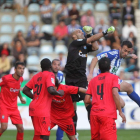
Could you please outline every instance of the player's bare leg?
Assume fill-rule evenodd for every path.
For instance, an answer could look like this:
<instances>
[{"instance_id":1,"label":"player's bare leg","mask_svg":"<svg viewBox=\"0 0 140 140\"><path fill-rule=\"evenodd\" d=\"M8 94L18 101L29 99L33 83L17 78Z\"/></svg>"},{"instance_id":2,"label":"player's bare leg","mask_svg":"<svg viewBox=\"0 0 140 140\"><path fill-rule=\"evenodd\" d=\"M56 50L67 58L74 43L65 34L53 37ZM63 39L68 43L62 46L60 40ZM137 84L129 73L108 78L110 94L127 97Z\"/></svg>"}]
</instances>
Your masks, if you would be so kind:
<instances>
[{"instance_id":1,"label":"player's bare leg","mask_svg":"<svg viewBox=\"0 0 140 140\"><path fill-rule=\"evenodd\" d=\"M71 136L67 134L67 136L69 139L70 140L76 140L75 135Z\"/></svg>"},{"instance_id":2,"label":"player's bare leg","mask_svg":"<svg viewBox=\"0 0 140 140\"><path fill-rule=\"evenodd\" d=\"M120 85L120 91L123 92L127 92L128 96L139 105L140 108L140 98L136 92L134 90L131 84L128 83L123 81Z\"/></svg>"},{"instance_id":3,"label":"player's bare leg","mask_svg":"<svg viewBox=\"0 0 140 140\"><path fill-rule=\"evenodd\" d=\"M23 124L15 124L15 125L17 128L17 136L16 140L23 140L24 131Z\"/></svg>"},{"instance_id":4,"label":"player's bare leg","mask_svg":"<svg viewBox=\"0 0 140 140\"><path fill-rule=\"evenodd\" d=\"M1 123L0 133L0 137L1 136L3 132L7 129L8 125L8 123Z\"/></svg>"}]
</instances>

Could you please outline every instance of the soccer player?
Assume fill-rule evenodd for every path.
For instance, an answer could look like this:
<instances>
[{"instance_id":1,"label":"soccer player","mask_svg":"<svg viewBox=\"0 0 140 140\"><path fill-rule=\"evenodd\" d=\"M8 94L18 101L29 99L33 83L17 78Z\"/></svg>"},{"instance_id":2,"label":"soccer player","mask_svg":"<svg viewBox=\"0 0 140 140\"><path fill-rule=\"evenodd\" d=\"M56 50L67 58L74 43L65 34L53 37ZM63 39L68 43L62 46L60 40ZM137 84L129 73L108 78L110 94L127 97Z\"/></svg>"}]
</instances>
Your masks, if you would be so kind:
<instances>
[{"instance_id":1,"label":"soccer player","mask_svg":"<svg viewBox=\"0 0 140 140\"><path fill-rule=\"evenodd\" d=\"M35 132L33 140L49 140L50 130L50 114L51 104L53 96L51 95L56 95L63 96L64 94L64 92L62 90L56 91L54 87L55 85L55 77L54 73L50 72L51 70L51 61L48 59L46 58L41 61L41 67L42 71L33 76L33 77L26 85L23 89L23 93L29 97L29 98L33 99L29 106L29 116L31 116L31 117ZM32 88L33 90L33 95L31 92Z\"/></svg>"},{"instance_id":2,"label":"soccer player","mask_svg":"<svg viewBox=\"0 0 140 140\"><path fill-rule=\"evenodd\" d=\"M123 113L122 114L120 99L118 92L119 88L120 90L119 80L118 76L114 75L109 72L110 68L110 62L109 58L102 58L98 62L101 73L90 81L85 99L86 104L91 102L91 96L92 98L92 106L90 115L91 135L91 140L117 140L116 127L115 119L117 119L117 114L116 107L118 108L119 114L122 118L122 122L126 122L126 119Z\"/></svg>"},{"instance_id":3,"label":"soccer player","mask_svg":"<svg viewBox=\"0 0 140 140\"><path fill-rule=\"evenodd\" d=\"M16 62L15 67L15 73L13 75L11 74L3 76L0 80L1 91L0 98L0 120L1 124L0 131L0 137L7 128L8 126L8 118L10 117L11 120L14 125L16 126L17 130L17 135L16 140L23 140L23 136L24 134L22 118L21 119L20 113L18 109L17 102L17 97L19 96L21 102L25 104L26 102L22 97L20 93L20 91L21 83L23 82L23 78L22 78L24 71L24 69L25 67L23 62Z\"/></svg>"},{"instance_id":4,"label":"soccer player","mask_svg":"<svg viewBox=\"0 0 140 140\"><path fill-rule=\"evenodd\" d=\"M73 32L72 34L72 38L73 40L69 46L68 51L67 62L64 71L66 73L65 82L66 80L66 85L71 85L86 88L88 84L86 74L86 65L87 57L88 53L94 51L98 50L98 45L96 41L105 35L109 34L114 32L115 28L113 27L108 28L107 30L101 33L99 33L95 35L91 35L92 31L92 27L88 26L84 26L83 29L86 33L89 38L85 38L83 34L82 30L78 29ZM72 95L72 98L75 109L75 114L73 118L74 123L76 129L77 121L76 106L76 102L81 101L79 100L84 100L85 96L85 94L79 92L78 94ZM90 111L91 107L92 106L87 104L86 107L87 111L89 112ZM88 116L89 116L89 114L88 112ZM89 44L90 43L92 44ZM76 135L76 132L75 133Z\"/></svg>"},{"instance_id":5,"label":"soccer player","mask_svg":"<svg viewBox=\"0 0 140 140\"><path fill-rule=\"evenodd\" d=\"M57 125L64 131L65 131L69 139L70 140L76 140L75 135L75 129L72 117L74 116L74 108L73 103L71 98L71 94L77 94L79 90L82 93L86 93L87 90L83 88L79 87L80 88L73 86L63 85L56 81L55 88L58 90L56 91L63 90L64 92L64 96L62 97L58 96L54 96L52 101L51 108L51 128L52 128L56 125Z\"/></svg>"},{"instance_id":6,"label":"soccer player","mask_svg":"<svg viewBox=\"0 0 140 140\"><path fill-rule=\"evenodd\" d=\"M60 71L60 60L59 59L56 59L52 60L52 70L53 72L57 78L60 84L63 80L63 72ZM62 140L63 138L63 131L58 125L58 128L56 134L56 140Z\"/></svg>"},{"instance_id":7,"label":"soccer player","mask_svg":"<svg viewBox=\"0 0 140 140\"><path fill-rule=\"evenodd\" d=\"M94 57L91 63L90 70L88 77L88 81L90 81L92 78L93 71L97 63L100 59L104 57L108 57L110 59L111 63L111 67L110 71L112 74L116 74L116 73L119 68L121 64L121 62L124 58L129 57L134 58L132 59L137 59L137 56L134 54L128 54L130 53L133 46L132 45L130 41L123 41L123 42L120 49L118 50L112 50L98 54L97 57ZM120 92L127 92L127 94L132 100L138 104L139 107L140 105L140 97L138 95L133 89L132 85L122 80L120 80ZM100 74L100 69L99 72Z\"/></svg>"}]
</instances>

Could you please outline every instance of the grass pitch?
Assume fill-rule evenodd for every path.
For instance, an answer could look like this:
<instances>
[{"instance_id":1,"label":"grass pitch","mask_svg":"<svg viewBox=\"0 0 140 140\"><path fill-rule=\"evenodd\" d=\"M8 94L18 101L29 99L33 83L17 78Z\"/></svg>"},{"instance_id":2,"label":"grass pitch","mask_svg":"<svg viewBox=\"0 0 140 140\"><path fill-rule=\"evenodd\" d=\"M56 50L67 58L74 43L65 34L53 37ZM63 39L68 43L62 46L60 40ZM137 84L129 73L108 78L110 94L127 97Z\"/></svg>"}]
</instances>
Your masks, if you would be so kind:
<instances>
[{"instance_id":1,"label":"grass pitch","mask_svg":"<svg viewBox=\"0 0 140 140\"><path fill-rule=\"evenodd\" d=\"M118 136L118 140L140 140L140 130L118 130L117 134ZM16 130L7 130L2 136L1 138L0 136L0 140L16 140ZM79 140L90 140L91 136L90 138L90 131L88 130L78 130L79 136ZM33 139L34 131L30 130L25 130L24 135L25 133L24 138L24 140L31 140ZM50 140L56 140L56 131L54 130L51 131ZM65 134L63 140L68 140L67 136Z\"/></svg>"}]
</instances>

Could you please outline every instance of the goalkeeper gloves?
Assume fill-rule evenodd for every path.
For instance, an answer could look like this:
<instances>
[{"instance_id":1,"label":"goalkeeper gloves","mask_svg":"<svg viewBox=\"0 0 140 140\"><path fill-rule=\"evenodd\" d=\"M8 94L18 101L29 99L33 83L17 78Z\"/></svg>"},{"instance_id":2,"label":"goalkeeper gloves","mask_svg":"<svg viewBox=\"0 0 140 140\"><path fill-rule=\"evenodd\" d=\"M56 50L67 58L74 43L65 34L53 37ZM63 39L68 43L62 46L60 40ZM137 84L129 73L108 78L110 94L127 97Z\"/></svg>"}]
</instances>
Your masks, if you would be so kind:
<instances>
[{"instance_id":1,"label":"goalkeeper gloves","mask_svg":"<svg viewBox=\"0 0 140 140\"><path fill-rule=\"evenodd\" d=\"M108 34L110 34L114 32L115 30L116 29L112 26L110 27L105 31L102 32L104 36Z\"/></svg>"}]
</instances>

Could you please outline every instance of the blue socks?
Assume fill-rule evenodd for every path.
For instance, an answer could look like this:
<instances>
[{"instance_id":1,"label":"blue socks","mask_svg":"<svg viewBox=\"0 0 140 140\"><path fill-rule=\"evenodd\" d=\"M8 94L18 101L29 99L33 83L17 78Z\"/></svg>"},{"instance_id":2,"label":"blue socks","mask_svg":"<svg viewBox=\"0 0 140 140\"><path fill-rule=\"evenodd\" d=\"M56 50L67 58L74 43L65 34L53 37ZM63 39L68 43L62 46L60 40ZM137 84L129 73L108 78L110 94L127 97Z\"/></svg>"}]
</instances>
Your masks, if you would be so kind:
<instances>
[{"instance_id":1,"label":"blue socks","mask_svg":"<svg viewBox=\"0 0 140 140\"><path fill-rule=\"evenodd\" d=\"M140 98L136 92L134 91L130 94L128 94L128 95L133 101L137 103L140 108Z\"/></svg>"},{"instance_id":2,"label":"blue socks","mask_svg":"<svg viewBox=\"0 0 140 140\"><path fill-rule=\"evenodd\" d=\"M58 128L56 134L56 140L62 140L63 139L63 135L64 131L58 126Z\"/></svg>"}]
</instances>

